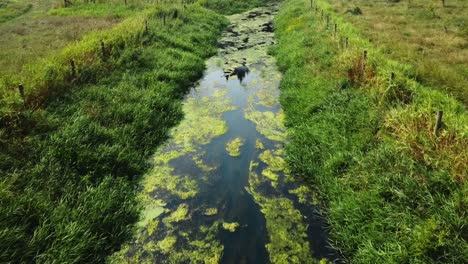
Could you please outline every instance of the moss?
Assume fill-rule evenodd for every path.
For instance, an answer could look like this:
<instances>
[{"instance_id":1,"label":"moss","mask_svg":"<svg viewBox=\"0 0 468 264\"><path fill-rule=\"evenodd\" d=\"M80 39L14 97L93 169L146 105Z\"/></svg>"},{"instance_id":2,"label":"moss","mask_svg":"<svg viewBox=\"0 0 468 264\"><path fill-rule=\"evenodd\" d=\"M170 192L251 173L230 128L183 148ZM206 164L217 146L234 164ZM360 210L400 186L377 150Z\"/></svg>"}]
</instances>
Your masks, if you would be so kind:
<instances>
[{"instance_id":1,"label":"moss","mask_svg":"<svg viewBox=\"0 0 468 264\"><path fill-rule=\"evenodd\" d=\"M207 208L204 213L204 215L208 216L212 216L217 214L218 213L218 209L216 208Z\"/></svg>"},{"instance_id":2,"label":"moss","mask_svg":"<svg viewBox=\"0 0 468 264\"><path fill-rule=\"evenodd\" d=\"M222 227L226 230L230 232L235 232L239 226L240 225L236 222L231 223L223 222Z\"/></svg>"},{"instance_id":3,"label":"moss","mask_svg":"<svg viewBox=\"0 0 468 264\"><path fill-rule=\"evenodd\" d=\"M243 139L238 137L238 138L235 139L230 141L226 144L226 150L229 154L229 155L233 157L237 157L241 155L240 150L244 143L244 141Z\"/></svg>"}]
</instances>

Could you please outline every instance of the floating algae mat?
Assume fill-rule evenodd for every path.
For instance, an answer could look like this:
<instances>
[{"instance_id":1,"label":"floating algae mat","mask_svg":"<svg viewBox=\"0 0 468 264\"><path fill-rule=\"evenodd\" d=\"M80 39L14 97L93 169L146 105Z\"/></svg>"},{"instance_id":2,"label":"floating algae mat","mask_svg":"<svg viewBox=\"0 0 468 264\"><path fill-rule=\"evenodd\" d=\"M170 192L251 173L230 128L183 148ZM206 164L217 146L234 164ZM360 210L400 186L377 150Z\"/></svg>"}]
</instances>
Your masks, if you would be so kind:
<instances>
[{"instance_id":1,"label":"floating algae mat","mask_svg":"<svg viewBox=\"0 0 468 264\"><path fill-rule=\"evenodd\" d=\"M324 263L337 257L332 250L328 249L321 219L318 215L313 192L306 186L289 176L287 165L284 159L284 143L287 137L283 123L283 114L278 101L281 76L272 57L267 52L268 46L275 43L271 21L277 9L276 4L229 17L232 23L220 40L218 55L207 61L207 68L203 78L187 97L184 103L185 118L180 125L172 130L171 138L154 155L152 170L142 179L140 197L144 208L133 239L108 260L112 263L318 263ZM245 61L251 72L241 83L235 76L228 79L224 77Z\"/></svg>"}]
</instances>

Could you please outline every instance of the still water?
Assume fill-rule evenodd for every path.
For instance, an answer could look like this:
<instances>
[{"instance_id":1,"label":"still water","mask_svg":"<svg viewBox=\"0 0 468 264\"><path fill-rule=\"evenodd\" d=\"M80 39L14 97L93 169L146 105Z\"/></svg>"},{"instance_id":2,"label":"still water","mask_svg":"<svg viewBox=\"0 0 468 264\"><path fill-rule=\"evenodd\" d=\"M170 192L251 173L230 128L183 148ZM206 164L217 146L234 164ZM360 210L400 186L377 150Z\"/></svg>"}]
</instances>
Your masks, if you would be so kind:
<instances>
[{"instance_id":1,"label":"still water","mask_svg":"<svg viewBox=\"0 0 468 264\"><path fill-rule=\"evenodd\" d=\"M323 221L319 215L313 191L290 175L284 159L284 145L287 139L283 122L284 117L279 102L279 84L282 76L276 67L274 58L268 54L268 47L275 43L272 20L277 11L278 5L272 5L229 17L231 24L220 39L218 55L207 61L204 76L188 95L184 103L185 118L171 133L171 139L155 153L153 169L142 179L140 197L146 206L133 241L124 246L121 251L112 256L111 261L118 263L309 263L336 259L336 254L327 245ZM240 66L244 61L251 71L242 82L234 76L226 78L234 68Z\"/></svg>"}]
</instances>

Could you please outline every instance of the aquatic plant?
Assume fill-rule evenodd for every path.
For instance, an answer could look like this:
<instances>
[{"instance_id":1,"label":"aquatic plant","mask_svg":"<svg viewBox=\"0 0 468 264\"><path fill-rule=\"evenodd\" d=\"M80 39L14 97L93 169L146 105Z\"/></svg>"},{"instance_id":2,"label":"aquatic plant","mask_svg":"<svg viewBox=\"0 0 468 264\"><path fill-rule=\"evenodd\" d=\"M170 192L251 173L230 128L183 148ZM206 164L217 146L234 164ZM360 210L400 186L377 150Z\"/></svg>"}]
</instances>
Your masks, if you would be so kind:
<instances>
[{"instance_id":1,"label":"aquatic plant","mask_svg":"<svg viewBox=\"0 0 468 264\"><path fill-rule=\"evenodd\" d=\"M230 223L226 222L224 222L223 221L222 226L224 229L229 231L230 232L235 232L239 226L239 223L235 222Z\"/></svg>"},{"instance_id":2,"label":"aquatic plant","mask_svg":"<svg viewBox=\"0 0 468 264\"><path fill-rule=\"evenodd\" d=\"M226 144L226 150L230 156L235 157L237 157L241 155L240 150L244 143L244 141L243 139L238 137L230 141Z\"/></svg>"}]
</instances>

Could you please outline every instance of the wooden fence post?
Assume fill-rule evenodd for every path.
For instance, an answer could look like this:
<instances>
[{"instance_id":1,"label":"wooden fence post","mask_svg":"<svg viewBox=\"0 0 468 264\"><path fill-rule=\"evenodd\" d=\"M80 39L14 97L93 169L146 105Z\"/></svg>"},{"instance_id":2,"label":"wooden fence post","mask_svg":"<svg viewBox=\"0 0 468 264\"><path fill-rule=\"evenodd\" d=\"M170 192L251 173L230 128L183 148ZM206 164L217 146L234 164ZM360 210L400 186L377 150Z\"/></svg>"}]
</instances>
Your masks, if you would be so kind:
<instances>
[{"instance_id":1,"label":"wooden fence post","mask_svg":"<svg viewBox=\"0 0 468 264\"><path fill-rule=\"evenodd\" d=\"M148 20L145 20L145 32L147 35L149 31Z\"/></svg>"},{"instance_id":2,"label":"wooden fence post","mask_svg":"<svg viewBox=\"0 0 468 264\"><path fill-rule=\"evenodd\" d=\"M392 72L390 74L390 81L392 84L395 79L395 74L396 73Z\"/></svg>"},{"instance_id":3,"label":"wooden fence post","mask_svg":"<svg viewBox=\"0 0 468 264\"><path fill-rule=\"evenodd\" d=\"M439 110L437 115L435 128L434 129L434 134L437 136L439 133L440 128L442 127L442 123L443 111L441 110Z\"/></svg>"},{"instance_id":4,"label":"wooden fence post","mask_svg":"<svg viewBox=\"0 0 468 264\"><path fill-rule=\"evenodd\" d=\"M104 41L101 40L101 47L102 57L104 61L106 58L106 53Z\"/></svg>"},{"instance_id":5,"label":"wooden fence post","mask_svg":"<svg viewBox=\"0 0 468 264\"><path fill-rule=\"evenodd\" d=\"M76 72L75 63L73 59L70 60L71 72L71 76L74 80L76 77Z\"/></svg>"},{"instance_id":6,"label":"wooden fence post","mask_svg":"<svg viewBox=\"0 0 468 264\"><path fill-rule=\"evenodd\" d=\"M348 50L349 46L349 39L347 36L345 39L345 49Z\"/></svg>"},{"instance_id":7,"label":"wooden fence post","mask_svg":"<svg viewBox=\"0 0 468 264\"><path fill-rule=\"evenodd\" d=\"M336 36L337 32L337 23L335 23L334 26L334 36Z\"/></svg>"},{"instance_id":8,"label":"wooden fence post","mask_svg":"<svg viewBox=\"0 0 468 264\"><path fill-rule=\"evenodd\" d=\"M18 86L18 90L20 95L23 100L25 96L24 93L24 88L22 84L19 84Z\"/></svg>"}]
</instances>

